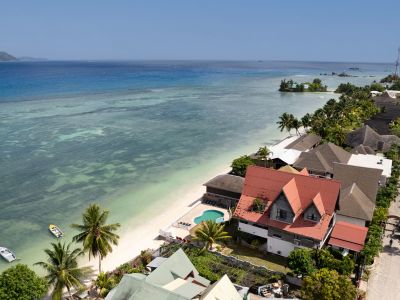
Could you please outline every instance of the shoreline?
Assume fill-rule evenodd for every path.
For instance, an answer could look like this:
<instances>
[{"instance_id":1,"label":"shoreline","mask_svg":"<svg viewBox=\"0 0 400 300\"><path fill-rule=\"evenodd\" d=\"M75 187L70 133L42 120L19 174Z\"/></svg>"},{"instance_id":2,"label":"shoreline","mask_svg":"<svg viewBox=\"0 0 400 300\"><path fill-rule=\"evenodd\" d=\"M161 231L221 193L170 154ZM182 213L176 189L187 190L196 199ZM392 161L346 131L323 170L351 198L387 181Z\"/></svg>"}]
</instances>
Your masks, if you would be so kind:
<instances>
[{"instance_id":1,"label":"shoreline","mask_svg":"<svg viewBox=\"0 0 400 300\"><path fill-rule=\"evenodd\" d=\"M120 239L118 245L113 247L113 252L108 255L102 260L101 265L102 271L106 272L114 270L119 266L133 259L140 254L141 250L152 249L156 249L165 242L163 239L158 239L159 235L159 230L167 227L182 216L192 209L194 205L200 201L205 191L203 177L195 180L188 186L182 188L179 199L172 202L162 203L169 206L159 214L152 215L152 222L146 222L139 226L132 224L136 220L131 220L126 224L122 224L126 229L120 235ZM211 179L209 175L214 176L230 172L231 167L217 167L214 171L208 173L204 176ZM97 275L98 271L98 258L89 260L85 260L85 265L93 267ZM136 228L129 230L128 228L133 225ZM167 194L166 199L172 196Z\"/></svg>"}]
</instances>

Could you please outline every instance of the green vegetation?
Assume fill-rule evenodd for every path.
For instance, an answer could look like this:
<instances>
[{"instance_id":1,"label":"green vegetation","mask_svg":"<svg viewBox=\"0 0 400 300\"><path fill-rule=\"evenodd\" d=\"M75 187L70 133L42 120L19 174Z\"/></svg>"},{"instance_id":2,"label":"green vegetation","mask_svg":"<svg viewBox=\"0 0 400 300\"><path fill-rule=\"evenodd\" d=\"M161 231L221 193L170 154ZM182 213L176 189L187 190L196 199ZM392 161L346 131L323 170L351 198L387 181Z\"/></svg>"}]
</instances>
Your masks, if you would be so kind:
<instances>
[{"instance_id":1,"label":"green vegetation","mask_svg":"<svg viewBox=\"0 0 400 300\"><path fill-rule=\"evenodd\" d=\"M367 85L363 87L359 87L354 85L350 83L340 84L336 90L335 89L335 93L339 93L344 94L348 96L360 96L362 93L362 96L367 97L371 91L377 91L382 92L385 90L384 86L379 83L374 82L369 86Z\"/></svg>"},{"instance_id":2,"label":"green vegetation","mask_svg":"<svg viewBox=\"0 0 400 300\"><path fill-rule=\"evenodd\" d=\"M393 83L389 88L389 90L400 90L400 79L397 80L393 82Z\"/></svg>"},{"instance_id":3,"label":"green vegetation","mask_svg":"<svg viewBox=\"0 0 400 300\"><path fill-rule=\"evenodd\" d=\"M100 273L94 282L95 285L98 292L101 297L105 297L111 289L117 286L121 280L124 274L139 273L144 272L147 264L151 262L152 258L152 253L148 250L143 250L140 255L133 260L129 262L125 263L121 265L113 271L105 273L103 272Z\"/></svg>"},{"instance_id":4,"label":"green vegetation","mask_svg":"<svg viewBox=\"0 0 400 300\"><path fill-rule=\"evenodd\" d=\"M21 264L16 264L18 265L9 268L0 274L0 300L31 300L42 299L46 294L48 290L48 286L46 280L38 276L35 272L28 268L28 266Z\"/></svg>"},{"instance_id":5,"label":"green vegetation","mask_svg":"<svg viewBox=\"0 0 400 300\"><path fill-rule=\"evenodd\" d=\"M219 255L188 245L183 245L173 243L164 245L161 248L161 253L163 257L168 257L181 247L187 255L200 274L202 276L213 282L215 282L225 274L227 274L233 283L245 286L263 285L281 279L282 276L262 268L246 267L240 266L242 267L235 266L229 259Z\"/></svg>"},{"instance_id":6,"label":"green vegetation","mask_svg":"<svg viewBox=\"0 0 400 300\"><path fill-rule=\"evenodd\" d=\"M223 240L230 239L231 237L225 230L224 232L225 226L223 223L215 223L217 222L211 220L207 220L202 222L200 227L195 231L195 235L193 239L193 240L200 241L204 243L204 248L202 249L211 249L214 243L218 241Z\"/></svg>"},{"instance_id":7,"label":"green vegetation","mask_svg":"<svg viewBox=\"0 0 400 300\"><path fill-rule=\"evenodd\" d=\"M389 75L383 78L380 82L381 83L390 83L394 81L400 80L399 76L392 74Z\"/></svg>"},{"instance_id":8,"label":"green vegetation","mask_svg":"<svg viewBox=\"0 0 400 300\"><path fill-rule=\"evenodd\" d=\"M393 134L398 136L399 138L400 136L400 118L398 118L396 119L389 124L389 127L392 133Z\"/></svg>"},{"instance_id":9,"label":"green vegetation","mask_svg":"<svg viewBox=\"0 0 400 300\"><path fill-rule=\"evenodd\" d=\"M308 82L304 83L300 83L300 84L290 79L290 80L286 81L286 79L281 80L279 91L282 92L326 92L327 90L327 86L322 84L321 80L317 78L316 78L310 83Z\"/></svg>"},{"instance_id":10,"label":"green vegetation","mask_svg":"<svg viewBox=\"0 0 400 300\"><path fill-rule=\"evenodd\" d=\"M299 129L302 125L302 121L300 121L296 118L295 118L293 114L284 113L279 117L279 121L277 121L278 127L281 130L279 131L283 131L285 129L290 133L291 129L295 129L297 134L299 133Z\"/></svg>"},{"instance_id":11,"label":"green vegetation","mask_svg":"<svg viewBox=\"0 0 400 300\"><path fill-rule=\"evenodd\" d=\"M324 268L313 273L305 278L302 288L302 295L303 299L307 299L312 300L316 299L323 300L352 300L356 298L357 291L354 285L344 276L338 274L335 270L331 270Z\"/></svg>"},{"instance_id":12,"label":"green vegetation","mask_svg":"<svg viewBox=\"0 0 400 300\"><path fill-rule=\"evenodd\" d=\"M246 171L248 166L253 165L255 165L255 161L249 156L247 154L236 159L232 162L231 167L232 169L231 174L243 177L245 177Z\"/></svg>"},{"instance_id":13,"label":"green vegetation","mask_svg":"<svg viewBox=\"0 0 400 300\"><path fill-rule=\"evenodd\" d=\"M252 211L260 213L263 213L265 208L265 204L261 199L257 198L255 198L252 205Z\"/></svg>"},{"instance_id":14,"label":"green vegetation","mask_svg":"<svg viewBox=\"0 0 400 300\"><path fill-rule=\"evenodd\" d=\"M55 300L61 300L63 289L66 288L72 300L71 288L79 289L83 287L82 281L91 274L91 268L85 267L79 268L77 263L78 257L84 255L84 252L79 248L72 250L70 248L71 244L66 245L59 242L57 243L52 243L52 249L46 249L45 252L47 254L48 258L47 262L39 262L35 264L44 268L47 272L46 279L49 285L53 286L52 299Z\"/></svg>"},{"instance_id":15,"label":"green vegetation","mask_svg":"<svg viewBox=\"0 0 400 300\"><path fill-rule=\"evenodd\" d=\"M305 276L310 274L314 272L315 271L315 267L311 252L309 249L297 248L290 253L288 257L288 267L296 274L301 274Z\"/></svg>"},{"instance_id":16,"label":"green vegetation","mask_svg":"<svg viewBox=\"0 0 400 300\"><path fill-rule=\"evenodd\" d=\"M369 119L374 115L380 111L375 105L368 91L350 84L341 84L336 91L344 94L340 96L339 101L331 98L322 108L318 109L311 115L307 115L303 117L312 132L322 137L325 142L331 142L340 146L344 144L346 134L354 129L362 126L363 122Z\"/></svg>"},{"instance_id":17,"label":"green vegetation","mask_svg":"<svg viewBox=\"0 0 400 300\"><path fill-rule=\"evenodd\" d=\"M71 227L79 230L81 232L73 237L73 241L82 243L84 251L89 252L89 258L99 256L99 272L101 272L101 261L108 253L112 252L112 244L117 246L118 242L119 236L113 232L120 228L120 223L112 224L106 224L109 212L108 210L101 211L100 207L96 204L91 204L84 213L82 217L83 225L77 224L72 224Z\"/></svg>"},{"instance_id":18,"label":"green vegetation","mask_svg":"<svg viewBox=\"0 0 400 300\"><path fill-rule=\"evenodd\" d=\"M291 270L296 274L300 274L306 276L312 274L316 270L326 268L337 271L341 275L348 275L352 274L355 265L353 259L350 255L343 257L340 253L331 248L318 250L319 249L308 249L298 248L291 252L288 258L288 265Z\"/></svg>"},{"instance_id":19,"label":"green vegetation","mask_svg":"<svg viewBox=\"0 0 400 300\"><path fill-rule=\"evenodd\" d=\"M400 175L400 145L393 145L391 149L386 153L386 157L392 160L392 174L385 186L381 187L378 192L376 199L376 206L372 220L368 230L367 240L363 250L361 253L364 258L365 264L369 265L373 263L375 256L378 255L382 248L382 244L381 244L384 226L388 215L388 209L390 205L396 198L398 194L397 186L398 184L398 178Z\"/></svg>"}]
</instances>

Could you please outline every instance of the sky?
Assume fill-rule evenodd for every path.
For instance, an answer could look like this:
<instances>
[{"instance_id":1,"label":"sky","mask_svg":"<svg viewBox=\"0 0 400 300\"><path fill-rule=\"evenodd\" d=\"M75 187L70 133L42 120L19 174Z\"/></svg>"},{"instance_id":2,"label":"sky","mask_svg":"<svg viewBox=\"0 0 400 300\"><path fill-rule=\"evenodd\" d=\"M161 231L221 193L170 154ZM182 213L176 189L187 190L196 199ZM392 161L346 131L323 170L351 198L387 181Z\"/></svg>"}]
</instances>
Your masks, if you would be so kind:
<instances>
[{"instance_id":1,"label":"sky","mask_svg":"<svg viewBox=\"0 0 400 300\"><path fill-rule=\"evenodd\" d=\"M55 1L51 0L1 0L0 21L0 51L5 51L17 57L25 56L65 60L94 59L116 59L125 60L158 59L253 60L351 61L356 62L392 62L396 59L397 49L400 45L400 0L334 0L329 1L311 0L295 1L259 0L84 0Z\"/></svg>"}]
</instances>

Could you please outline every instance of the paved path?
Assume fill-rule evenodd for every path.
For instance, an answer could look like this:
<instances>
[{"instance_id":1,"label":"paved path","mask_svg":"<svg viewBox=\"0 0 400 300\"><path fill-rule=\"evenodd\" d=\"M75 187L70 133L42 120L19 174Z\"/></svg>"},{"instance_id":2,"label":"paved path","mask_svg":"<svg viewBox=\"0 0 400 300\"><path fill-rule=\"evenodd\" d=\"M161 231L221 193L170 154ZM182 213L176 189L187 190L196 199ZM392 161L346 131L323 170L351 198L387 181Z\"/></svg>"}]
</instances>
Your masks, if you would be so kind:
<instances>
[{"instance_id":1,"label":"paved path","mask_svg":"<svg viewBox=\"0 0 400 300\"><path fill-rule=\"evenodd\" d=\"M395 222L396 223L394 219L389 219L386 226L385 235L383 242L383 250L377 259L376 264L372 270L368 283L367 294L367 300L379 300L383 299L385 300L400 299L400 232L396 232L393 238L393 243L391 248L389 244L394 226ZM392 204L389 210L389 215L396 215L400 216L400 195Z\"/></svg>"}]
</instances>

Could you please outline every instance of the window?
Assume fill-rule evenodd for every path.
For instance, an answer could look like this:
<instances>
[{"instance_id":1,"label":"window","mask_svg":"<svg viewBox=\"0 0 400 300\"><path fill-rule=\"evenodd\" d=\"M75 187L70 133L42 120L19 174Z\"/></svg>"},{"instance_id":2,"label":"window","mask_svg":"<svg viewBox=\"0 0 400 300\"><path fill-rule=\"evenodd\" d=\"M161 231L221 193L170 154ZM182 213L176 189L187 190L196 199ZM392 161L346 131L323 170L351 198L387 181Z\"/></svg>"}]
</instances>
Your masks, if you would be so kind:
<instances>
[{"instance_id":1,"label":"window","mask_svg":"<svg viewBox=\"0 0 400 300\"><path fill-rule=\"evenodd\" d=\"M309 214L308 214L306 218L309 220L316 221L317 221L317 217L316 214L312 213L311 213Z\"/></svg>"},{"instance_id":2,"label":"window","mask_svg":"<svg viewBox=\"0 0 400 300\"><path fill-rule=\"evenodd\" d=\"M278 234L275 234L274 232L273 237L275 237L281 239L282 239L282 236Z\"/></svg>"},{"instance_id":3,"label":"window","mask_svg":"<svg viewBox=\"0 0 400 300\"><path fill-rule=\"evenodd\" d=\"M287 217L287 211L279 209L277 209L277 214L276 218L279 219L286 219Z\"/></svg>"}]
</instances>

